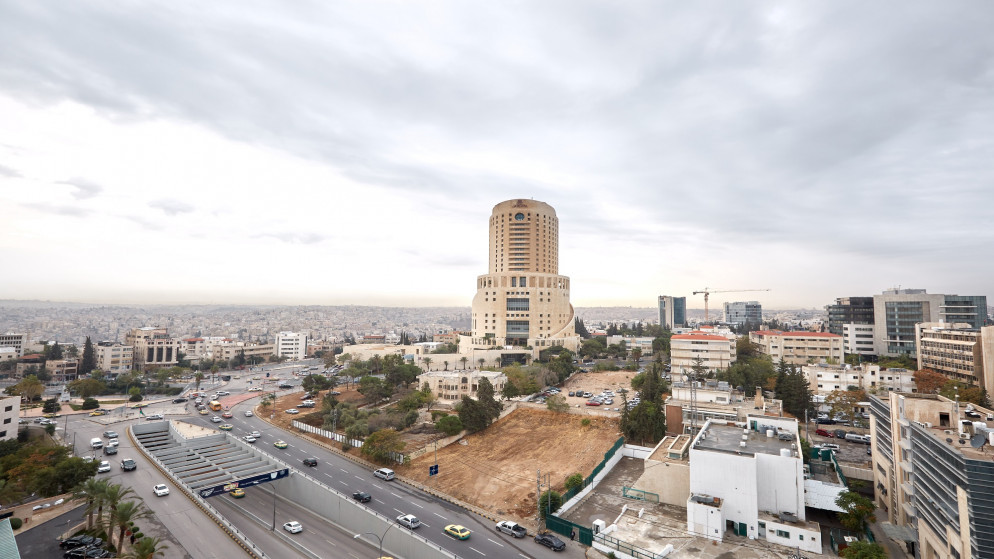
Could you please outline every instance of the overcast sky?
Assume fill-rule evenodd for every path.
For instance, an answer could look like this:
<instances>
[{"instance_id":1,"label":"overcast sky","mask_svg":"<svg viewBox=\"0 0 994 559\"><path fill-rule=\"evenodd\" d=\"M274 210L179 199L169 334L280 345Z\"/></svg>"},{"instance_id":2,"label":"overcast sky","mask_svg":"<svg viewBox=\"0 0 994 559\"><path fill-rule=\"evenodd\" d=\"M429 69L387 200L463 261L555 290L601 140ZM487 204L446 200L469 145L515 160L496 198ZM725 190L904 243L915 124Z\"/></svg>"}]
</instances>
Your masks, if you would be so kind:
<instances>
[{"instance_id":1,"label":"overcast sky","mask_svg":"<svg viewBox=\"0 0 994 559\"><path fill-rule=\"evenodd\" d=\"M994 256L994 5L988 2L408 2L30 2L0 1L0 298L122 303L213 303L470 305L477 275L487 273L487 221L494 204L510 198L535 198L556 207L560 222L560 273L571 277L573 304L653 306L658 294L687 295L689 307L703 306L692 290L770 288L770 293L714 294L711 302L758 299L768 308L821 307L839 296L870 295L892 286L927 288L929 292L990 295Z\"/></svg>"}]
</instances>

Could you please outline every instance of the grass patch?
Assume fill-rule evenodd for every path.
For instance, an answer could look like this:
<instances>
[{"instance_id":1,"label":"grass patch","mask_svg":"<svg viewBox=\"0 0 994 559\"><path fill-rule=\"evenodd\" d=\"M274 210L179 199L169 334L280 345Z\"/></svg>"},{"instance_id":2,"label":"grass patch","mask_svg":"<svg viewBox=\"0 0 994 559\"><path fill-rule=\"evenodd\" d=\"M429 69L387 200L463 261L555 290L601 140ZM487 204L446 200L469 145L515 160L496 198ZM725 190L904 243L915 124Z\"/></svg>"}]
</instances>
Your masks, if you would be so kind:
<instances>
[{"instance_id":1,"label":"grass patch","mask_svg":"<svg viewBox=\"0 0 994 559\"><path fill-rule=\"evenodd\" d=\"M79 411L83 408L82 407L81 405L73 404L69 404L70 408L74 411Z\"/></svg>"},{"instance_id":2,"label":"grass patch","mask_svg":"<svg viewBox=\"0 0 994 559\"><path fill-rule=\"evenodd\" d=\"M125 399L121 399L119 400L99 400L100 407L101 406L106 405L123 404L128 402L129 401Z\"/></svg>"}]
</instances>

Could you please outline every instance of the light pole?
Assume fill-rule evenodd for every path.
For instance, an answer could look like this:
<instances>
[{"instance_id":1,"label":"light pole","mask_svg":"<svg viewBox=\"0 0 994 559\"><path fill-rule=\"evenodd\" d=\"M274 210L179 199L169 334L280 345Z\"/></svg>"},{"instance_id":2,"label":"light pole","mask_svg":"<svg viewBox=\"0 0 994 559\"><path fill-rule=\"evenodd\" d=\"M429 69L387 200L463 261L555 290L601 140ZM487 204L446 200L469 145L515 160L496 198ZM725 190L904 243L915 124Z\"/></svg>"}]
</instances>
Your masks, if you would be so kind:
<instances>
[{"instance_id":1,"label":"light pole","mask_svg":"<svg viewBox=\"0 0 994 559\"><path fill-rule=\"evenodd\" d=\"M272 483L273 495L273 518L272 527L271 531L275 532L276 520L276 485L277 481L275 479Z\"/></svg>"},{"instance_id":2,"label":"light pole","mask_svg":"<svg viewBox=\"0 0 994 559\"><path fill-rule=\"evenodd\" d=\"M394 525L392 522L384 532L382 536L376 534L371 532L358 533L354 535L354 539L359 539L362 535L367 534L372 535L377 538L379 545L379 550L378 557L382 557L383 555L382 551L383 547L383 540L386 534Z\"/></svg>"}]
</instances>

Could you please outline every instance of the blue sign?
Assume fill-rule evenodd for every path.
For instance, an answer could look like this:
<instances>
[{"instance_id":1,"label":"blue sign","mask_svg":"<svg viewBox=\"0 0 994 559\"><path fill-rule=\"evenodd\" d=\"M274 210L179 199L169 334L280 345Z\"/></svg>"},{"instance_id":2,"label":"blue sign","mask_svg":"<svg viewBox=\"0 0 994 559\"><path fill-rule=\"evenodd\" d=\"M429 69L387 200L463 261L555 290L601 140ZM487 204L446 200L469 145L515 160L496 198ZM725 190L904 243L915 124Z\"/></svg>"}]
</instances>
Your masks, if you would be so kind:
<instances>
[{"instance_id":1,"label":"blue sign","mask_svg":"<svg viewBox=\"0 0 994 559\"><path fill-rule=\"evenodd\" d=\"M434 476L438 474L438 471L439 467L436 463L435 465L431 465L429 468L429 476Z\"/></svg>"},{"instance_id":2,"label":"blue sign","mask_svg":"<svg viewBox=\"0 0 994 559\"><path fill-rule=\"evenodd\" d=\"M201 497L206 498L223 494L238 488L244 488L254 486L263 483L278 480L289 476L289 469L283 469L250 477L224 484L198 490Z\"/></svg>"}]
</instances>

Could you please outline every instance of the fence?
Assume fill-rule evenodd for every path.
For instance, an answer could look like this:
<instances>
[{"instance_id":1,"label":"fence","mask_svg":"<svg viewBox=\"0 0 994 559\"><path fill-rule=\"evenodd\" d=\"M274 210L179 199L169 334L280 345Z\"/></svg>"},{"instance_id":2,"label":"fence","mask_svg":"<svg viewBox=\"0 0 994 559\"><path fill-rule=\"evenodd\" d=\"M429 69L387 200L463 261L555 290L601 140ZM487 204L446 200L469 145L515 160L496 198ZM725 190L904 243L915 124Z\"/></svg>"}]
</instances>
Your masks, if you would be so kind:
<instances>
[{"instance_id":1,"label":"fence","mask_svg":"<svg viewBox=\"0 0 994 559\"><path fill-rule=\"evenodd\" d=\"M327 438L332 439L338 442L348 444L355 448L361 448L364 442L355 439L351 439L343 435L312 426L293 419L291 423L293 427L303 431L321 436ZM402 453L390 452L390 458L400 464L405 463L405 457Z\"/></svg>"},{"instance_id":2,"label":"fence","mask_svg":"<svg viewBox=\"0 0 994 559\"><path fill-rule=\"evenodd\" d=\"M599 474L614 455L624 444L624 438L620 437L614 444L605 454L603 460L595 467L590 475L584 480L582 485L571 489L565 492L562 496L562 502L566 503L584 489L594 483L595 477Z\"/></svg>"},{"instance_id":3,"label":"fence","mask_svg":"<svg viewBox=\"0 0 994 559\"><path fill-rule=\"evenodd\" d=\"M551 514L546 516L546 528L567 537L571 537L575 532L578 537L580 543L584 545L591 546L593 542L593 533L591 528L582 526L565 519L560 518Z\"/></svg>"},{"instance_id":4,"label":"fence","mask_svg":"<svg viewBox=\"0 0 994 559\"><path fill-rule=\"evenodd\" d=\"M600 533L594 536L594 541L601 545L628 555L636 559L656 559L663 556L638 547L618 539L602 533Z\"/></svg>"},{"instance_id":5,"label":"fence","mask_svg":"<svg viewBox=\"0 0 994 559\"><path fill-rule=\"evenodd\" d=\"M658 494L634 488L623 486L622 490L623 497L626 498L641 501L645 501L653 503L659 503L659 498Z\"/></svg>"}]
</instances>

